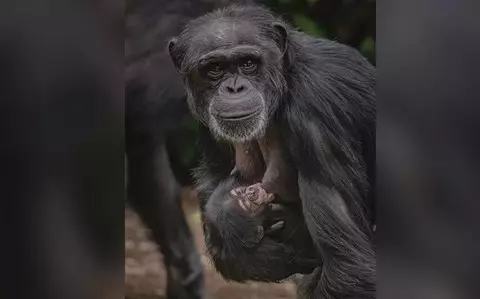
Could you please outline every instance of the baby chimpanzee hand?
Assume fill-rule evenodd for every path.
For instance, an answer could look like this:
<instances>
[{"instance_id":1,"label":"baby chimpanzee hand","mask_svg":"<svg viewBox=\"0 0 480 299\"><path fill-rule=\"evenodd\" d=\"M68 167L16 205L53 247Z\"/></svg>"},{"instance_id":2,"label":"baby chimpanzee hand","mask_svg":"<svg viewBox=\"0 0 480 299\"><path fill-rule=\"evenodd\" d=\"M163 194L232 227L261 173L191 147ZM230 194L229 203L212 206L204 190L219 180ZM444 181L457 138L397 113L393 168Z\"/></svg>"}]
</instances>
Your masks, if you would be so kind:
<instances>
[{"instance_id":1,"label":"baby chimpanzee hand","mask_svg":"<svg viewBox=\"0 0 480 299\"><path fill-rule=\"evenodd\" d=\"M245 211L256 215L264 211L267 203L269 203L275 199L274 194L269 194L262 188L260 183L259 183L246 187L239 187L234 189L230 191L231 198L237 200L240 207Z\"/></svg>"},{"instance_id":2,"label":"baby chimpanzee hand","mask_svg":"<svg viewBox=\"0 0 480 299\"><path fill-rule=\"evenodd\" d=\"M244 212L248 213L249 216L258 217L268 217L267 214L281 208L280 205L271 203L275 198L274 194L269 194L262 188L260 183L259 183L246 187L240 187L232 189L229 194L231 200L235 201L240 209ZM280 220L273 223L269 221L268 227L258 226L255 239L259 241L264 237L264 233L268 234L276 232L284 226L284 221Z\"/></svg>"}]
</instances>

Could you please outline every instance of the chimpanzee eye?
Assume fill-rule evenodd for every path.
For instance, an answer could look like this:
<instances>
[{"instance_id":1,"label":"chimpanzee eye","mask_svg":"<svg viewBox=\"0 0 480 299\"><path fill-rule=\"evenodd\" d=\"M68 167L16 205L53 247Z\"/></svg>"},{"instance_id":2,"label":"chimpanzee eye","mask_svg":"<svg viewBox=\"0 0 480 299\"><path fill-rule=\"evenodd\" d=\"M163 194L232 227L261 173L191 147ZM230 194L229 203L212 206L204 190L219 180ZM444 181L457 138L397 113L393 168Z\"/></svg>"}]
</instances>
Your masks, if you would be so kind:
<instances>
[{"instance_id":1,"label":"chimpanzee eye","mask_svg":"<svg viewBox=\"0 0 480 299\"><path fill-rule=\"evenodd\" d=\"M219 63L214 63L210 65L209 65L207 69L207 76L212 79L217 79L222 75L224 71L222 67Z\"/></svg>"},{"instance_id":2,"label":"chimpanzee eye","mask_svg":"<svg viewBox=\"0 0 480 299\"><path fill-rule=\"evenodd\" d=\"M245 67L251 67L253 64L254 63L250 60L246 60L248 61L244 62L242 66Z\"/></svg>"},{"instance_id":3,"label":"chimpanzee eye","mask_svg":"<svg viewBox=\"0 0 480 299\"><path fill-rule=\"evenodd\" d=\"M254 73L257 69L257 64L254 60L250 59L246 59L240 63L240 68L243 74L250 74Z\"/></svg>"}]
</instances>

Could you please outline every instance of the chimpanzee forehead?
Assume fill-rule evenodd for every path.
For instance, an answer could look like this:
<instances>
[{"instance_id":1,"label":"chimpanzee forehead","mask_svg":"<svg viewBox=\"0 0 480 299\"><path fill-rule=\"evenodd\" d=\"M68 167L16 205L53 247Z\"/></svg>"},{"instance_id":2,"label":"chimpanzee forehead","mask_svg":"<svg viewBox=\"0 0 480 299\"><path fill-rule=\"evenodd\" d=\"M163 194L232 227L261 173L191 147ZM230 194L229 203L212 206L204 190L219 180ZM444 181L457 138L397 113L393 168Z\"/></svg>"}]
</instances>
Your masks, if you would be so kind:
<instances>
[{"instance_id":1,"label":"chimpanzee forehead","mask_svg":"<svg viewBox=\"0 0 480 299\"><path fill-rule=\"evenodd\" d=\"M201 55L218 49L227 48L238 45L252 45L263 46L264 41L262 38L263 33L258 26L243 21L241 22L228 20L217 20L205 25L198 29L198 33L193 37L195 49L191 48L191 50Z\"/></svg>"}]
</instances>

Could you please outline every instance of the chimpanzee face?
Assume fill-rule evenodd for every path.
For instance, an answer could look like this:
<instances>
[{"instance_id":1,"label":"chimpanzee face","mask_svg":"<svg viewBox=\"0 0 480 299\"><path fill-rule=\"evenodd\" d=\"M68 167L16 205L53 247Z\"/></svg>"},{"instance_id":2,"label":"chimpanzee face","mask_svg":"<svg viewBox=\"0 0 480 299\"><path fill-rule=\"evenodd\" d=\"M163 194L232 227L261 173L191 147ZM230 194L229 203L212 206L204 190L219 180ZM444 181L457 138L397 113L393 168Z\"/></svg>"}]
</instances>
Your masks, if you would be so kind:
<instances>
[{"instance_id":1,"label":"chimpanzee face","mask_svg":"<svg viewBox=\"0 0 480 299\"><path fill-rule=\"evenodd\" d=\"M272 24L268 30L259 28L253 25L239 22L225 21L200 25L197 29L189 28L176 40L170 42L169 49L173 59L179 70L184 76L187 89L190 108L203 122L207 124L216 137L235 142L245 141L260 137L264 134L271 116L275 110L286 87L285 80L283 74L282 53L281 48L274 38L276 33L276 27Z\"/></svg>"}]
</instances>

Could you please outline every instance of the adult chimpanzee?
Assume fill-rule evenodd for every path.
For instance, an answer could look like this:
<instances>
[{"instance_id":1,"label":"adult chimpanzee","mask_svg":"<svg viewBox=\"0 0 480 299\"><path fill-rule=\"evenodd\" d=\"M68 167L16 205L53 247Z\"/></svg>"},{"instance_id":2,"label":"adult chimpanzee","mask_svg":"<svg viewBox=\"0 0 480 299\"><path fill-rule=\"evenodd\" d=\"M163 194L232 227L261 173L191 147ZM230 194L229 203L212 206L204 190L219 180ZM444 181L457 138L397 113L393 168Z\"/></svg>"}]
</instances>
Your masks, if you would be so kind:
<instances>
[{"instance_id":1,"label":"adult chimpanzee","mask_svg":"<svg viewBox=\"0 0 480 299\"><path fill-rule=\"evenodd\" d=\"M294 30L263 8L254 6L232 6L206 15L189 23L178 37L169 43L169 50L176 67L184 77L190 109L208 128L204 134L204 154L203 165L197 172L200 193L204 209L204 225L209 251L217 268L226 278L239 281L252 280L277 281L297 272L308 273L315 267L304 290L310 298L375 298L376 261L373 243L375 159L376 71L355 49L328 40L313 38ZM277 151L282 152L291 160L299 192L297 203L301 208L300 219L304 219L314 246L301 250L299 238L285 239L285 234L267 230L255 245L245 246L244 236L260 225L267 228L279 220L285 221L285 226L298 225L302 220L287 217L292 208L281 209L274 215L271 209L262 209L263 213L244 213L242 209L237 209L235 214L231 208L232 196L238 196L237 188L256 183L231 173L235 163L235 156L232 145L262 138L267 130L273 126L279 130ZM264 190L253 184L258 196L265 198ZM280 198L275 200L281 204L289 200ZM302 227L295 234L304 234Z\"/></svg>"},{"instance_id":2,"label":"adult chimpanzee","mask_svg":"<svg viewBox=\"0 0 480 299\"><path fill-rule=\"evenodd\" d=\"M168 279L167 298L203 298L203 281L202 266L191 235L181 209L178 185L171 170L166 145L167 135L180 126L182 117L188 114L181 78L172 65L165 45L169 38L179 33L186 22L208 11L232 1L222 0L174 0L133 0L127 2L125 50L126 147L128 176L128 201L151 230L154 240L159 244L165 260Z\"/></svg>"}]
</instances>

